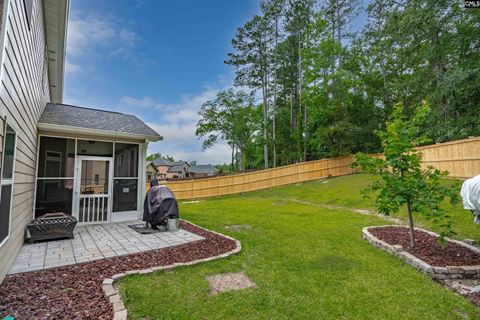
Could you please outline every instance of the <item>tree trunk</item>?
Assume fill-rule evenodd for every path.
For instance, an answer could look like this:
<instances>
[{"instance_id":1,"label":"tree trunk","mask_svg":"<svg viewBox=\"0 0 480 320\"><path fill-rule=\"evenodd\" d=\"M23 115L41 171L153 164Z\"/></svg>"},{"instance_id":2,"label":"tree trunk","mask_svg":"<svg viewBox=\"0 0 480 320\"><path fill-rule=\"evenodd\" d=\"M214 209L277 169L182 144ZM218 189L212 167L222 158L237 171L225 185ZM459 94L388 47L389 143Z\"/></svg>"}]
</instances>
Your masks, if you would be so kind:
<instances>
[{"instance_id":1,"label":"tree trunk","mask_svg":"<svg viewBox=\"0 0 480 320\"><path fill-rule=\"evenodd\" d=\"M337 0L336 5L336 20L337 36L337 40L339 48L341 48L342 44L341 43L341 25L340 8L340 4ZM338 69L340 69L342 65L342 56L341 49L338 54Z\"/></svg>"},{"instance_id":2,"label":"tree trunk","mask_svg":"<svg viewBox=\"0 0 480 320\"><path fill-rule=\"evenodd\" d=\"M383 77L383 88L385 109L388 110L387 114L390 115L390 100L387 87L387 76L384 62L382 57L382 62L381 66Z\"/></svg>"},{"instance_id":3,"label":"tree trunk","mask_svg":"<svg viewBox=\"0 0 480 320\"><path fill-rule=\"evenodd\" d=\"M239 146L239 171L243 171L244 169L244 153L243 148L240 148Z\"/></svg>"},{"instance_id":4,"label":"tree trunk","mask_svg":"<svg viewBox=\"0 0 480 320\"><path fill-rule=\"evenodd\" d=\"M264 83L262 91L263 95L263 133L264 143L263 141L264 147L264 169L268 169L269 165L268 160L268 112L268 102L266 85Z\"/></svg>"},{"instance_id":5,"label":"tree trunk","mask_svg":"<svg viewBox=\"0 0 480 320\"><path fill-rule=\"evenodd\" d=\"M274 52L274 70L273 93L273 97L272 120L272 132L273 154L273 167L276 167L277 162L276 139L276 121L277 99L277 79L278 59L276 50L278 46L278 13L275 16L275 38L274 49L273 54Z\"/></svg>"},{"instance_id":6,"label":"tree trunk","mask_svg":"<svg viewBox=\"0 0 480 320\"><path fill-rule=\"evenodd\" d=\"M262 84L263 106L263 122L264 154L264 168L268 169L269 165L268 158L268 113L269 109L268 104L268 97L269 93L268 86L268 63L267 54L264 50L260 49L260 57L262 65L261 67L262 73ZM264 32L263 37L264 35L263 43L266 43L266 35Z\"/></svg>"},{"instance_id":7,"label":"tree trunk","mask_svg":"<svg viewBox=\"0 0 480 320\"><path fill-rule=\"evenodd\" d=\"M234 152L235 146L233 143L232 147L231 160L231 170L234 171L235 171L234 162Z\"/></svg>"},{"instance_id":8,"label":"tree trunk","mask_svg":"<svg viewBox=\"0 0 480 320\"><path fill-rule=\"evenodd\" d=\"M408 216L408 221L410 232L410 237L411 247L414 248L415 248L416 243L415 242L415 232L413 222L413 218L412 214L411 207L410 199L407 199L406 206L407 206Z\"/></svg>"},{"instance_id":9,"label":"tree trunk","mask_svg":"<svg viewBox=\"0 0 480 320\"><path fill-rule=\"evenodd\" d=\"M302 67L302 58L301 54L302 46L302 40L304 39L299 39L298 44L298 71L297 69L298 77L298 88L299 92L298 95L299 111L302 116L302 107L303 109L303 116L300 117L303 118L303 127L302 131L303 145L303 155L302 157L303 161L306 161L307 147L307 136L306 127L307 113L306 104L302 104L302 84L303 80Z\"/></svg>"}]
</instances>

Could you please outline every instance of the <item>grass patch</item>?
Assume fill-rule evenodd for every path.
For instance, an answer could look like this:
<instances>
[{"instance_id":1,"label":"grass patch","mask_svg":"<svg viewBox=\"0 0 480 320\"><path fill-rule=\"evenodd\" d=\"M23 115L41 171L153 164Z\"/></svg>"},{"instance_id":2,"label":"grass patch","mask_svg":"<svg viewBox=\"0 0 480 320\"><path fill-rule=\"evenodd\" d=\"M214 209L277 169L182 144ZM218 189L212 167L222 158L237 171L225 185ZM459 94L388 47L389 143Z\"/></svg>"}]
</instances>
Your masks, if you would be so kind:
<instances>
[{"instance_id":1,"label":"grass patch","mask_svg":"<svg viewBox=\"0 0 480 320\"><path fill-rule=\"evenodd\" d=\"M291 200L300 200L366 209L373 208L373 200L363 199L359 190L374 179L369 176L356 175L306 183L257 192L202 201L198 204L181 204L182 217L202 226L233 236L242 242L242 251L237 255L224 259L189 267L182 267L170 272L160 271L150 275L136 275L125 278L121 283L121 288L131 319L417 319L474 319L478 316L476 308L465 299L456 295L394 257L373 247L361 238L361 230L364 226L387 224L384 220L339 209L334 210L298 203ZM242 271L256 283L256 288L227 292L211 295L206 277L211 275ZM466 216L469 224L473 224L468 213L455 209L454 214ZM454 226L467 234L474 229ZM232 229L232 226L248 225L252 228Z\"/></svg>"}]
</instances>

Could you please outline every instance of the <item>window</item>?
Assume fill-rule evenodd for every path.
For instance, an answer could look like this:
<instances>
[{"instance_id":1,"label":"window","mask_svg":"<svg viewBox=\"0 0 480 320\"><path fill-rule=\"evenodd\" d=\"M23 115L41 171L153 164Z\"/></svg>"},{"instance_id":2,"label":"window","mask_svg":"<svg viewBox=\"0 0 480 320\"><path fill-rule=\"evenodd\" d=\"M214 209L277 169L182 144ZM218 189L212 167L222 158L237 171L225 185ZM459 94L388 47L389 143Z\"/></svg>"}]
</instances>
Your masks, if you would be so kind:
<instances>
[{"instance_id":1,"label":"window","mask_svg":"<svg viewBox=\"0 0 480 320\"><path fill-rule=\"evenodd\" d=\"M32 18L33 8L34 0L24 0L25 11L27 22L29 29L30 30L31 30Z\"/></svg>"},{"instance_id":2,"label":"window","mask_svg":"<svg viewBox=\"0 0 480 320\"><path fill-rule=\"evenodd\" d=\"M41 137L40 141L36 196L35 209L35 216L37 217L45 213L57 212L72 213L72 201L75 154L75 140L73 139L46 137Z\"/></svg>"},{"instance_id":3,"label":"window","mask_svg":"<svg viewBox=\"0 0 480 320\"><path fill-rule=\"evenodd\" d=\"M138 182L138 170L139 148L138 144L115 143L114 172L113 195L113 212L133 211L137 210Z\"/></svg>"},{"instance_id":4,"label":"window","mask_svg":"<svg viewBox=\"0 0 480 320\"><path fill-rule=\"evenodd\" d=\"M10 232L11 210L12 199L15 156L16 142L16 133L7 123L7 127L5 131L4 141L2 156L2 172L0 184L1 188L0 193L0 244L3 244L9 236Z\"/></svg>"}]
</instances>

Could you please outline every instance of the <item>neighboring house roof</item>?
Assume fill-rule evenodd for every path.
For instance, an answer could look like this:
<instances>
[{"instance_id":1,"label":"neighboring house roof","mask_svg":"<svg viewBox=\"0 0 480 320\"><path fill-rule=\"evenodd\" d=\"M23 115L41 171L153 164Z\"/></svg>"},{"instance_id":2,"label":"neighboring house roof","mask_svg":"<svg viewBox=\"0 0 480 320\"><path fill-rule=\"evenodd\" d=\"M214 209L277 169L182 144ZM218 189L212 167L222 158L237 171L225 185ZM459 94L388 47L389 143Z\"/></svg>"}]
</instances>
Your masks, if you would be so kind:
<instances>
[{"instance_id":1,"label":"neighboring house roof","mask_svg":"<svg viewBox=\"0 0 480 320\"><path fill-rule=\"evenodd\" d=\"M207 164L209 165L195 165L190 167L189 170L190 173L196 173L201 174L199 173L210 174L215 174L215 167L211 166L213 165Z\"/></svg>"},{"instance_id":2,"label":"neighboring house roof","mask_svg":"<svg viewBox=\"0 0 480 320\"><path fill-rule=\"evenodd\" d=\"M153 161L147 161L146 164L146 168L150 167L149 166L155 170L157 172L159 172L158 168L151 162Z\"/></svg>"},{"instance_id":3,"label":"neighboring house roof","mask_svg":"<svg viewBox=\"0 0 480 320\"><path fill-rule=\"evenodd\" d=\"M87 108L62 104L47 104L39 121L38 128L43 130L47 130L82 133L109 136L118 136L129 137L135 139L148 139L152 141L162 140L161 136L142 121L133 115L116 112Z\"/></svg>"},{"instance_id":4,"label":"neighboring house roof","mask_svg":"<svg viewBox=\"0 0 480 320\"><path fill-rule=\"evenodd\" d=\"M184 170L183 166L177 165L173 166L171 166L168 170L168 172L175 172L175 173L179 172L183 172Z\"/></svg>"},{"instance_id":5,"label":"neighboring house roof","mask_svg":"<svg viewBox=\"0 0 480 320\"><path fill-rule=\"evenodd\" d=\"M182 166L186 164L188 166L189 166L188 162L184 161L171 161L162 157L160 157L155 159L151 162L156 166L170 166L168 167L175 166Z\"/></svg>"},{"instance_id":6,"label":"neighboring house roof","mask_svg":"<svg viewBox=\"0 0 480 320\"><path fill-rule=\"evenodd\" d=\"M65 61L66 40L68 15L69 11L69 0L45 0L43 4L45 17L46 42L48 55L48 75L51 99L52 102L61 103L63 99L63 88Z\"/></svg>"},{"instance_id":7,"label":"neighboring house roof","mask_svg":"<svg viewBox=\"0 0 480 320\"><path fill-rule=\"evenodd\" d=\"M176 161L171 164L177 166L182 166L186 164L188 166L189 166L188 162L180 160L181 161Z\"/></svg>"},{"instance_id":8,"label":"neighboring house roof","mask_svg":"<svg viewBox=\"0 0 480 320\"><path fill-rule=\"evenodd\" d=\"M157 158L152 161L153 165L158 166L172 166L173 164L172 162L167 159L160 157L161 158Z\"/></svg>"}]
</instances>

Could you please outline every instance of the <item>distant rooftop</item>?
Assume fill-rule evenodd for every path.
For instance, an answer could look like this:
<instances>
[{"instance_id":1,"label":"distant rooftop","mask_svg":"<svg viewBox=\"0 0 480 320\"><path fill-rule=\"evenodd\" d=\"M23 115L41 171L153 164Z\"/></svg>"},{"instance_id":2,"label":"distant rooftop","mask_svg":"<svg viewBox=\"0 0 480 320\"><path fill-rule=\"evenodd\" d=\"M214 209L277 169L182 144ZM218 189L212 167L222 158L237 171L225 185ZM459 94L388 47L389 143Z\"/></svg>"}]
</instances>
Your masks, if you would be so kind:
<instances>
[{"instance_id":1,"label":"distant rooftop","mask_svg":"<svg viewBox=\"0 0 480 320\"><path fill-rule=\"evenodd\" d=\"M183 172L183 166L178 165L175 165L171 166L168 170L168 172Z\"/></svg>"},{"instance_id":2,"label":"distant rooftop","mask_svg":"<svg viewBox=\"0 0 480 320\"><path fill-rule=\"evenodd\" d=\"M190 167L189 172L194 173L214 174L215 174L215 167L209 164L206 165L195 165Z\"/></svg>"},{"instance_id":3,"label":"distant rooftop","mask_svg":"<svg viewBox=\"0 0 480 320\"><path fill-rule=\"evenodd\" d=\"M158 157L160 158L157 158L152 161L153 165L158 166L172 166L173 164L174 163L162 157Z\"/></svg>"},{"instance_id":4,"label":"distant rooftop","mask_svg":"<svg viewBox=\"0 0 480 320\"><path fill-rule=\"evenodd\" d=\"M165 158L161 157L155 159L151 162L156 166L182 166L186 164L188 165L189 164L185 161L179 160L181 161L173 161L173 162Z\"/></svg>"},{"instance_id":5,"label":"distant rooftop","mask_svg":"<svg viewBox=\"0 0 480 320\"><path fill-rule=\"evenodd\" d=\"M53 104L49 103L45 108L39 121L39 127L43 129L50 125L62 127L69 127L85 129L99 130L112 133L112 135L120 133L140 137L154 141L161 140L161 136L147 125L140 119L133 115L110 111L81 107L63 104Z\"/></svg>"}]
</instances>

